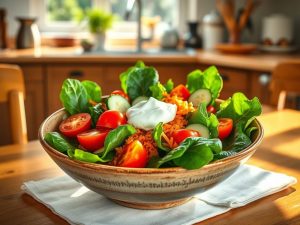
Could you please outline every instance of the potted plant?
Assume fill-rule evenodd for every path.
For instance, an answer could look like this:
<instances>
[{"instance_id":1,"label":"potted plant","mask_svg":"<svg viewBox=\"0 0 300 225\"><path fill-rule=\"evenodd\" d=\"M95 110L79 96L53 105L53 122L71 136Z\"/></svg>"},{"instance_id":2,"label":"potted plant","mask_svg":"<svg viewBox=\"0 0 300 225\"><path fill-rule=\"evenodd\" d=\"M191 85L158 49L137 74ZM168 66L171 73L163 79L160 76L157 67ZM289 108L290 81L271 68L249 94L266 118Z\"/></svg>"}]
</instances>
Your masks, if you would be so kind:
<instances>
[{"instance_id":1,"label":"potted plant","mask_svg":"<svg viewBox=\"0 0 300 225\"><path fill-rule=\"evenodd\" d=\"M100 9L90 9L87 13L87 22L89 30L93 35L94 37L95 46L95 50L104 50L105 39L106 35L105 34L108 29L111 28L114 20L114 15L110 13L104 11Z\"/></svg>"}]
</instances>

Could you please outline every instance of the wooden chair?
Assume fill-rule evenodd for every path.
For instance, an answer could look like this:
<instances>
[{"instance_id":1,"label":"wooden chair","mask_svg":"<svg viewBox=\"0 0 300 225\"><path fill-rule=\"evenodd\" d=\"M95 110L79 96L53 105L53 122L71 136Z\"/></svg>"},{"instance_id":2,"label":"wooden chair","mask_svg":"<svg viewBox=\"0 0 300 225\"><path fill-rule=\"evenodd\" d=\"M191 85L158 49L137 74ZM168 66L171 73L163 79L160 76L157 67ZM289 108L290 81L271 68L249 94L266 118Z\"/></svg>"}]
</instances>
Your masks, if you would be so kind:
<instances>
[{"instance_id":1,"label":"wooden chair","mask_svg":"<svg viewBox=\"0 0 300 225\"><path fill-rule=\"evenodd\" d=\"M12 142L15 144L23 144L28 142L27 135L27 130L25 113L24 98L25 89L24 84L23 74L21 70L18 66L14 65L4 64L0 64L0 102L8 102L11 131ZM0 129L4 129L3 127Z\"/></svg>"},{"instance_id":2,"label":"wooden chair","mask_svg":"<svg viewBox=\"0 0 300 225\"><path fill-rule=\"evenodd\" d=\"M300 62L283 62L278 65L273 72L270 86L271 90L271 104L277 106L277 110L282 110L285 106L287 94L300 94Z\"/></svg>"}]
</instances>

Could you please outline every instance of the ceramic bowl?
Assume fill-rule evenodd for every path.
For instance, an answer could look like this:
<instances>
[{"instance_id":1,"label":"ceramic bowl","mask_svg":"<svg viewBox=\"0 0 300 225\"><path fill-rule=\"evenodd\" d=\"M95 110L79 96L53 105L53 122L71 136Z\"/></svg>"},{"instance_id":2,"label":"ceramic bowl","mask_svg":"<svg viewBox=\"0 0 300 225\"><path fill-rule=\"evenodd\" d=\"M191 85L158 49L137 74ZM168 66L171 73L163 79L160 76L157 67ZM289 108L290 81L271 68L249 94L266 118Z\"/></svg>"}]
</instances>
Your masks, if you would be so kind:
<instances>
[{"instance_id":1,"label":"ceramic bowl","mask_svg":"<svg viewBox=\"0 0 300 225\"><path fill-rule=\"evenodd\" d=\"M90 189L120 204L128 207L144 209L157 209L173 207L184 203L191 199L196 193L203 192L229 176L240 165L246 162L256 150L261 142L263 135L263 128L258 120L254 120L254 124L258 129L253 138L253 143L242 151L235 155L209 164L199 169L192 170L188 170L181 168L163 168L159 169L151 168L128 168L89 163L73 160L48 145L44 140L44 135L48 132L57 130L59 124L66 115L65 109L61 109L49 116L42 124L39 131L39 139L44 149L62 170L67 174Z\"/></svg>"}]
</instances>

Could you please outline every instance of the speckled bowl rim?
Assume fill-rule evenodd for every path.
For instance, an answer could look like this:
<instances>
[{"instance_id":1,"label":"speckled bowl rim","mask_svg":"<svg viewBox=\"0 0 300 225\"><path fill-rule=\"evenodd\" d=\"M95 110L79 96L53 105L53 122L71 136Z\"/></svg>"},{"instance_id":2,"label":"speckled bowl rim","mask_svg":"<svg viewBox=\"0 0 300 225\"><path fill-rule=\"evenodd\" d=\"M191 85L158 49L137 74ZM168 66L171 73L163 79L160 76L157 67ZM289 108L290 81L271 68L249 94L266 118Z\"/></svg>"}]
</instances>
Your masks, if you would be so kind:
<instances>
[{"instance_id":1,"label":"speckled bowl rim","mask_svg":"<svg viewBox=\"0 0 300 225\"><path fill-rule=\"evenodd\" d=\"M264 131L262 126L258 119L254 119L253 121L258 129L256 137L252 144L247 147L243 150L234 155L227 157L223 159L217 160L198 169L192 170L187 170L183 168L178 167L164 168L135 168L119 167L101 164L82 162L82 161L70 159L68 156L60 152L53 148L45 142L43 132L47 123L57 114L58 114L65 110L63 108L56 111L46 118L41 125L39 129L38 136L40 142L44 149L48 154L52 154L61 160L63 160L69 164L69 165L73 165L77 167L83 167L86 169L90 169L96 171L102 170L101 171L121 173L128 174L158 174L175 173L179 173L177 172L183 173L191 171L196 172L200 170L209 170L213 169L217 165L225 163L229 161L237 161L243 158L247 155L256 150L260 144L262 140L264 135Z\"/></svg>"}]
</instances>

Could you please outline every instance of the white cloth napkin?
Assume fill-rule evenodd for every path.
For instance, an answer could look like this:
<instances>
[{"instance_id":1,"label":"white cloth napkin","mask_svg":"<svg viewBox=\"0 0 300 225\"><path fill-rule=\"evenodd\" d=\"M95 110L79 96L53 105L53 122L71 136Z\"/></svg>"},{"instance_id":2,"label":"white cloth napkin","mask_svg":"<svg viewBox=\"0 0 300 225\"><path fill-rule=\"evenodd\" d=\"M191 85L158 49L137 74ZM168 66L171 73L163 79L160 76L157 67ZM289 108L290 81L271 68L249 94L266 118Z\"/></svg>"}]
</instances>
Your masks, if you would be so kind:
<instances>
[{"instance_id":1,"label":"white cloth napkin","mask_svg":"<svg viewBox=\"0 0 300 225\"><path fill-rule=\"evenodd\" d=\"M253 166L243 165L227 179L217 185L204 193L197 195L190 201L183 205L168 209L158 210L141 210L128 208L120 206L100 195L91 191L67 176L41 180L25 182L21 187L24 191L49 208L56 214L63 218L71 224L98 225L127 225L143 224L148 225L158 225L162 224L167 225L187 225L202 221L209 218L226 212L233 208L245 205L258 199L282 190L296 183L296 179L286 175L263 170Z\"/></svg>"}]
</instances>

